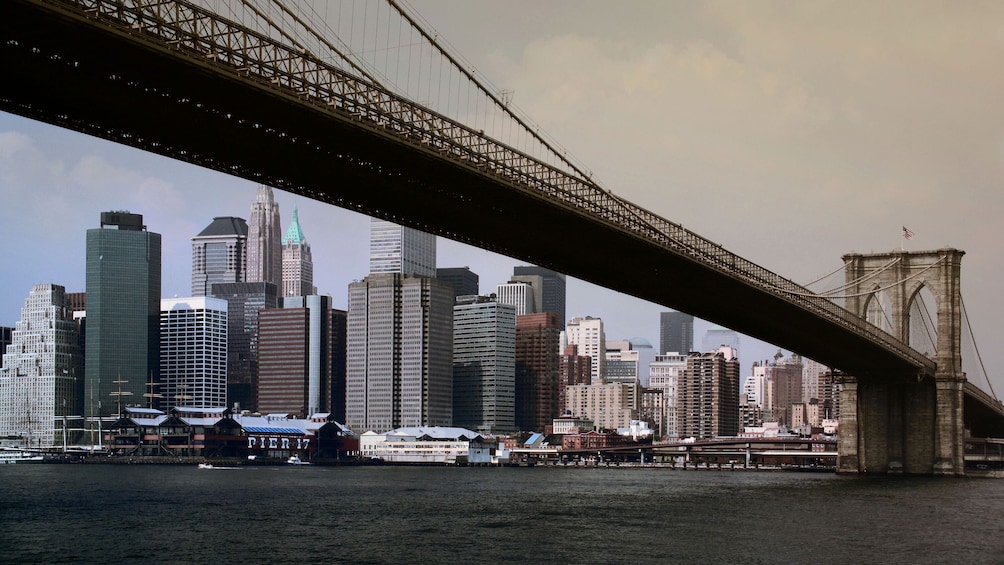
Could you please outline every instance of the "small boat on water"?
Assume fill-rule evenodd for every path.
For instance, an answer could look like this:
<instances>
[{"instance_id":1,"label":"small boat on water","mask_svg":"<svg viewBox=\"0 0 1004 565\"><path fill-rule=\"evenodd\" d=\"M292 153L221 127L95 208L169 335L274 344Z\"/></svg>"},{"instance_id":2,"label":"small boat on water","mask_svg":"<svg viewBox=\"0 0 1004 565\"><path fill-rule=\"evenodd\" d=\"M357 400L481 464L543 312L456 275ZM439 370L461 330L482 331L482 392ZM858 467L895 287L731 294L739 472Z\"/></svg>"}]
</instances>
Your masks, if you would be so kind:
<instances>
[{"instance_id":1,"label":"small boat on water","mask_svg":"<svg viewBox=\"0 0 1004 565\"><path fill-rule=\"evenodd\" d=\"M199 469L212 469L214 468L213 464L209 463L199 463L198 466Z\"/></svg>"},{"instance_id":2,"label":"small boat on water","mask_svg":"<svg viewBox=\"0 0 1004 565\"><path fill-rule=\"evenodd\" d=\"M0 464L31 463L43 462L44 458L41 454L29 452L19 448L2 447L0 450Z\"/></svg>"},{"instance_id":3,"label":"small boat on water","mask_svg":"<svg viewBox=\"0 0 1004 565\"><path fill-rule=\"evenodd\" d=\"M310 465L309 462L302 461L298 455L294 454L287 459L287 464L292 465Z\"/></svg>"}]
</instances>

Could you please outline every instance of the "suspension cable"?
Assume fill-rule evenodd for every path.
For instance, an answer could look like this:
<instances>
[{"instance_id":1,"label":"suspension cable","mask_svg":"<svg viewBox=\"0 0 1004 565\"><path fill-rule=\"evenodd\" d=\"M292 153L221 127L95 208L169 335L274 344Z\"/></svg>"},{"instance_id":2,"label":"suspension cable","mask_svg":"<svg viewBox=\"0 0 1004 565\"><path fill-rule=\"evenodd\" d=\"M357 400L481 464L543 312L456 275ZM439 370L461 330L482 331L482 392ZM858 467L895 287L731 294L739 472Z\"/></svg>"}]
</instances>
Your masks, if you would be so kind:
<instances>
[{"instance_id":1,"label":"suspension cable","mask_svg":"<svg viewBox=\"0 0 1004 565\"><path fill-rule=\"evenodd\" d=\"M365 78L377 86L383 86L379 81L363 68L355 63L353 60L343 53L323 36L315 31L312 27L286 6L282 0L270 0L276 5L285 13L290 16L293 20L304 28L311 35L329 49L335 53L345 61ZM289 38L296 46L305 49L302 45L298 44L294 38ZM280 28L279 32L288 37L290 36ZM241 0L246 4L250 1L248 0ZM276 25L270 21L268 22L274 26Z\"/></svg>"},{"instance_id":2,"label":"suspension cable","mask_svg":"<svg viewBox=\"0 0 1004 565\"><path fill-rule=\"evenodd\" d=\"M861 276L840 286L825 291L818 294L818 296L827 297L831 296L838 292L852 287L857 286L866 281L877 276L890 268L902 260L902 257L896 257L889 262L877 269ZM842 268L846 268L846 262Z\"/></svg>"},{"instance_id":3,"label":"suspension cable","mask_svg":"<svg viewBox=\"0 0 1004 565\"><path fill-rule=\"evenodd\" d=\"M1000 401L993 389L991 382L985 368L972 328L961 292L959 295L962 314L968 328L970 336L972 339L977 358L984 377L990 390L991 396L1000 403Z\"/></svg>"}]
</instances>

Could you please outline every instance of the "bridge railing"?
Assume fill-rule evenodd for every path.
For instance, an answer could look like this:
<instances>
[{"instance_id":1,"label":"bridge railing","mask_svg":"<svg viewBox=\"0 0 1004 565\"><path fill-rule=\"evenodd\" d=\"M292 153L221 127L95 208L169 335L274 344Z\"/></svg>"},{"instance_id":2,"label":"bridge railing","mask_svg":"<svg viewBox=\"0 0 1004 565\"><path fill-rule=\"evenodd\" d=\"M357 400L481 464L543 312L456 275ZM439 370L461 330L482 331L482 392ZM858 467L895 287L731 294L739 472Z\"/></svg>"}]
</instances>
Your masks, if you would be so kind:
<instances>
[{"instance_id":1,"label":"bridge railing","mask_svg":"<svg viewBox=\"0 0 1004 565\"><path fill-rule=\"evenodd\" d=\"M309 103L343 115L365 127L381 132L456 162L458 166L475 168L516 188L574 210L663 247L801 307L868 338L921 368L933 370L934 362L891 335L826 299L783 277L725 250L722 246L616 196L582 176L570 173L490 138L483 133L397 95L373 83L327 63L303 49L293 47L184 0L38 0L43 3L75 8L87 17L118 26L120 32L169 46L178 54ZM253 115L237 118L254 121ZM306 192L314 192L310 187L299 187Z\"/></svg>"}]
</instances>

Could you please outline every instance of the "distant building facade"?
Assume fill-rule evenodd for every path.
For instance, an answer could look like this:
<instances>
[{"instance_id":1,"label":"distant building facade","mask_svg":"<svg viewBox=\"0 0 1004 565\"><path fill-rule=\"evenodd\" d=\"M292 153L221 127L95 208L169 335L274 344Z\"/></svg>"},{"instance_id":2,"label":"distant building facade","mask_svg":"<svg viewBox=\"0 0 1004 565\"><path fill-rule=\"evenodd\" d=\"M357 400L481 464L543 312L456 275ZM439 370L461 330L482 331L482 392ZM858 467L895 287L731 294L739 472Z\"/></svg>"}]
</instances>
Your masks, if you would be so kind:
<instances>
[{"instance_id":1,"label":"distant building facade","mask_svg":"<svg viewBox=\"0 0 1004 565\"><path fill-rule=\"evenodd\" d=\"M101 216L101 228L87 230L86 257L86 345L85 372L89 396L92 387L102 416L110 416L118 408L112 393L126 393L138 402L148 390L147 381L158 382L160 345L161 257L161 235L147 230L142 215L125 212L103 212Z\"/></svg>"},{"instance_id":2,"label":"distant building facade","mask_svg":"<svg viewBox=\"0 0 1004 565\"><path fill-rule=\"evenodd\" d=\"M467 267L457 267L453 268L436 268L436 278L448 284L453 288L454 298L461 296L475 296L479 294L479 276Z\"/></svg>"},{"instance_id":3,"label":"distant building facade","mask_svg":"<svg viewBox=\"0 0 1004 565\"><path fill-rule=\"evenodd\" d=\"M563 411L559 393L560 367L558 349L560 341L561 321L556 313L546 312L516 316L515 351L516 387L515 422L517 430L543 432Z\"/></svg>"},{"instance_id":4,"label":"distant building facade","mask_svg":"<svg viewBox=\"0 0 1004 565\"><path fill-rule=\"evenodd\" d=\"M245 219L234 217L215 217L211 223L196 236L192 238L192 296L210 296L212 284L224 283L244 282L246 277L247 259L246 251L248 228Z\"/></svg>"},{"instance_id":5,"label":"distant building facade","mask_svg":"<svg viewBox=\"0 0 1004 565\"><path fill-rule=\"evenodd\" d=\"M591 383L598 384L602 382L605 376L606 342L602 319L588 316L586 317L574 317L567 323L562 341L563 345L577 345L579 355L589 356L591 361Z\"/></svg>"},{"instance_id":6,"label":"distant building facade","mask_svg":"<svg viewBox=\"0 0 1004 565\"><path fill-rule=\"evenodd\" d=\"M591 380L592 363L589 355L579 355L578 346L573 343L565 346L559 358L558 407L562 410L566 410L567 404L567 390L570 385L589 384Z\"/></svg>"},{"instance_id":7,"label":"distant building facade","mask_svg":"<svg viewBox=\"0 0 1004 565\"><path fill-rule=\"evenodd\" d=\"M566 279L565 275L543 267L528 265L526 266L515 266L510 282L526 282L532 285L534 292L534 313L551 312L557 314L559 319L564 323L566 319Z\"/></svg>"},{"instance_id":8,"label":"distant building facade","mask_svg":"<svg viewBox=\"0 0 1004 565\"><path fill-rule=\"evenodd\" d=\"M657 419L661 421L661 428L655 422L650 424L658 435L671 438L679 438L679 431L677 410L678 392L678 384L681 377L686 368L688 355L675 352L670 352L662 355L656 355L655 359L649 366L649 388L662 391L663 397L663 414L657 415Z\"/></svg>"},{"instance_id":9,"label":"distant building facade","mask_svg":"<svg viewBox=\"0 0 1004 565\"><path fill-rule=\"evenodd\" d=\"M411 228L401 226L385 220L372 218L370 230L370 273L396 273L413 274L432 278L436 277L436 236Z\"/></svg>"},{"instance_id":10,"label":"distant building facade","mask_svg":"<svg viewBox=\"0 0 1004 565\"><path fill-rule=\"evenodd\" d=\"M333 417L344 410L344 371L343 358L345 312L331 308L331 297L316 295L285 297L282 308L261 310L258 314L259 332L258 358L259 367L257 405L259 412L293 414L303 417L318 413L331 413Z\"/></svg>"},{"instance_id":11,"label":"distant building facade","mask_svg":"<svg viewBox=\"0 0 1004 565\"><path fill-rule=\"evenodd\" d=\"M453 422L455 426L473 429L484 435L497 435L515 432L515 362L516 316L514 307L484 296L468 296L459 299L453 308Z\"/></svg>"},{"instance_id":12,"label":"distant building facade","mask_svg":"<svg viewBox=\"0 0 1004 565\"><path fill-rule=\"evenodd\" d=\"M224 406L227 402L227 367L228 305L226 301L218 298L201 297L161 299L160 340L160 390L149 394L160 394L160 407L166 410L176 407L206 408Z\"/></svg>"},{"instance_id":13,"label":"distant building facade","mask_svg":"<svg viewBox=\"0 0 1004 565\"><path fill-rule=\"evenodd\" d=\"M275 200L272 188L263 185L258 187L255 199L252 203L247 224L247 271L246 282L266 282L274 285L278 289L282 289L282 231L279 205Z\"/></svg>"},{"instance_id":14,"label":"distant building facade","mask_svg":"<svg viewBox=\"0 0 1004 565\"><path fill-rule=\"evenodd\" d=\"M694 316L676 311L660 312L660 346L658 354L665 354L673 352L680 353L685 355L694 350L693 344L694 332Z\"/></svg>"},{"instance_id":15,"label":"distant building facade","mask_svg":"<svg viewBox=\"0 0 1004 565\"><path fill-rule=\"evenodd\" d=\"M530 284L523 282L510 282L497 285L496 290L497 299L501 303L510 305L514 307L517 316L522 316L540 311L535 308L534 295L534 289Z\"/></svg>"},{"instance_id":16,"label":"distant building facade","mask_svg":"<svg viewBox=\"0 0 1004 565\"><path fill-rule=\"evenodd\" d=\"M258 312L264 309L273 309L279 307L278 286L267 282L234 283L214 284L212 288L212 297L226 300L228 305L227 380L227 401L237 414L242 410L257 411L258 353Z\"/></svg>"},{"instance_id":17,"label":"distant building facade","mask_svg":"<svg viewBox=\"0 0 1004 565\"><path fill-rule=\"evenodd\" d=\"M636 411L629 406L636 394L637 386L624 383L603 383L601 384L582 384L567 386L566 391L566 402L565 409L575 416L591 420L600 429L614 430L621 428L630 427L631 420L635 420Z\"/></svg>"},{"instance_id":18,"label":"distant building facade","mask_svg":"<svg viewBox=\"0 0 1004 565\"><path fill-rule=\"evenodd\" d=\"M682 438L693 437L697 439L736 436L739 431L739 361L734 348L724 346L710 352L692 352L687 358L687 365L678 383L677 413L679 433Z\"/></svg>"},{"instance_id":19,"label":"distant building facade","mask_svg":"<svg viewBox=\"0 0 1004 565\"><path fill-rule=\"evenodd\" d=\"M21 310L21 318L10 333L10 341L2 357L0 372L0 437L18 438L22 444L32 448L55 447L67 442L74 443L76 439L70 429L81 425L78 418L70 426L64 417L83 414L84 402L83 373L75 323L68 305L64 287L51 284L39 284L33 286Z\"/></svg>"}]
</instances>

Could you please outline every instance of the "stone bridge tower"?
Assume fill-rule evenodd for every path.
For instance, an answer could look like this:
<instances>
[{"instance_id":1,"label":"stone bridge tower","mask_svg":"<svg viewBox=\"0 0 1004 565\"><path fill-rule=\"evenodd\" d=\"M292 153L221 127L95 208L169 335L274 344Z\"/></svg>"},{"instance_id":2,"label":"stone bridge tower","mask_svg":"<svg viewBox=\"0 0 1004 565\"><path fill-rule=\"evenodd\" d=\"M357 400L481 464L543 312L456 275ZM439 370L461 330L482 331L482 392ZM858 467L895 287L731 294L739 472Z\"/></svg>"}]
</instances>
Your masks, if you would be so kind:
<instances>
[{"instance_id":1,"label":"stone bridge tower","mask_svg":"<svg viewBox=\"0 0 1004 565\"><path fill-rule=\"evenodd\" d=\"M838 472L845 473L891 473L964 475L963 387L966 380L961 361L961 317L960 263L964 252L955 248L932 251L845 255L846 308L934 359L936 363L935 374L886 374L876 373L844 376L842 381Z\"/></svg>"}]
</instances>

